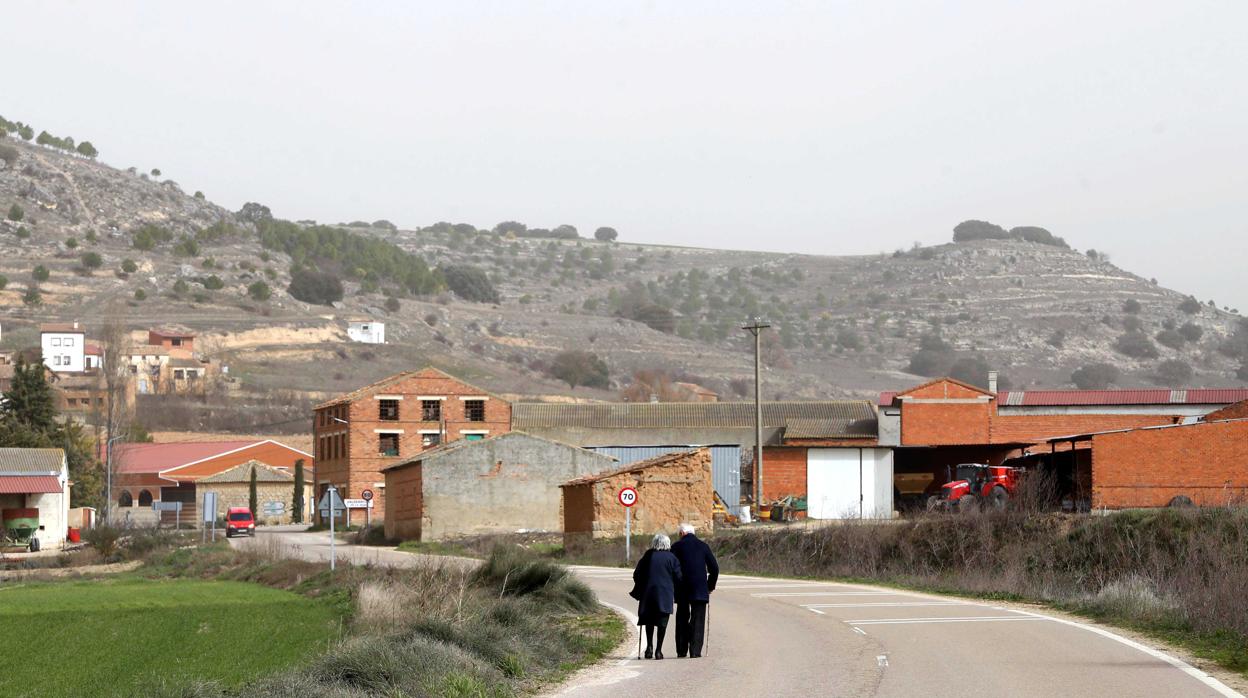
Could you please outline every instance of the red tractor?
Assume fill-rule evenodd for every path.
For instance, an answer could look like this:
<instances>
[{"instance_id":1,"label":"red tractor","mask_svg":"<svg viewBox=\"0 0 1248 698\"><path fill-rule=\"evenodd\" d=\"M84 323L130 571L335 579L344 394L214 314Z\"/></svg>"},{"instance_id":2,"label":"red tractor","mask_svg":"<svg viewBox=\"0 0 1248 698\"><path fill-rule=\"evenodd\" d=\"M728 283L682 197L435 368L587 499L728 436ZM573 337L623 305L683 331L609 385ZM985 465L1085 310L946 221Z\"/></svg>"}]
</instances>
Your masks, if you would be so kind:
<instances>
[{"instance_id":1,"label":"red tractor","mask_svg":"<svg viewBox=\"0 0 1248 698\"><path fill-rule=\"evenodd\" d=\"M982 464L969 463L957 465L948 482L943 485L939 495L934 495L928 499L928 510L938 510L974 511L982 504L997 509L1004 509L1009 500L1017 496L1019 486L1026 469L1006 466L993 466Z\"/></svg>"}]
</instances>

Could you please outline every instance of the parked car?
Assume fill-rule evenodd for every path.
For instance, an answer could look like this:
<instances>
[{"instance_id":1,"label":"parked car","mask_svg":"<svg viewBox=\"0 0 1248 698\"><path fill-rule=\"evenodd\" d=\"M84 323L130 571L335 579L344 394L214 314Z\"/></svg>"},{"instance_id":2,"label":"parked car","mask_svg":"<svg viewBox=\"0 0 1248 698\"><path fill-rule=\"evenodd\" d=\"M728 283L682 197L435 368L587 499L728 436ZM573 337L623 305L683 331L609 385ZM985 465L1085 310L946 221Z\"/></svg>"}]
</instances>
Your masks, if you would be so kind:
<instances>
[{"instance_id":1,"label":"parked car","mask_svg":"<svg viewBox=\"0 0 1248 698\"><path fill-rule=\"evenodd\" d=\"M249 535L254 537L255 533L255 520L250 510L245 507L232 507L228 509L226 516L226 534L227 538L236 535Z\"/></svg>"}]
</instances>

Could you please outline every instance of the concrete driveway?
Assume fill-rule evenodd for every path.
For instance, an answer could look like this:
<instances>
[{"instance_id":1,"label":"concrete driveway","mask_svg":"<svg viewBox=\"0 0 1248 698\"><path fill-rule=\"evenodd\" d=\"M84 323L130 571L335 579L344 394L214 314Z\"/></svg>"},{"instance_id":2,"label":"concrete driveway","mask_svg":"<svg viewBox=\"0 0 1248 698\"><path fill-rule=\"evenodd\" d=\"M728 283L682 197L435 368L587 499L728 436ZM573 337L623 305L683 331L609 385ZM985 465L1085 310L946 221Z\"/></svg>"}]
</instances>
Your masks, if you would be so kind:
<instances>
[{"instance_id":1,"label":"concrete driveway","mask_svg":"<svg viewBox=\"0 0 1248 698\"><path fill-rule=\"evenodd\" d=\"M973 696L1047 697L1052 696L1242 696L1238 692L1176 658L1099 627L1019 608L861 585L730 575L722 576L709 610L709 646L701 659L676 659L672 627L665 645L666 660L636 660L636 635L614 658L575 676L551 695L620 698L651 696L928 696L958 698ZM305 559L329 559L328 534L277 529L262 529L256 539L234 539L235 545L273 545ZM628 595L632 573L620 568L573 567L605 603L631 617L637 605ZM338 543L339 559L364 564L408 566L442 558Z\"/></svg>"}]
</instances>

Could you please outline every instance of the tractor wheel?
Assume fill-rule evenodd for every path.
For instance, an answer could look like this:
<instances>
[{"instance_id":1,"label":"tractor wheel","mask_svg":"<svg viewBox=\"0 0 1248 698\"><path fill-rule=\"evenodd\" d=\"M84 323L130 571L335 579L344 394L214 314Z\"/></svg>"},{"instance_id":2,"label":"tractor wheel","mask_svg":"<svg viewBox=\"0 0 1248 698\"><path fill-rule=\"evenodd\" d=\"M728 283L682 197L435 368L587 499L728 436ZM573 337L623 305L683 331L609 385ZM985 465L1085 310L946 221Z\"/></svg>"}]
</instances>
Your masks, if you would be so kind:
<instances>
[{"instance_id":1,"label":"tractor wheel","mask_svg":"<svg viewBox=\"0 0 1248 698\"><path fill-rule=\"evenodd\" d=\"M992 490L989 499L990 503L994 509L999 510L1005 509L1008 503L1009 499L1008 493L1004 487L998 486Z\"/></svg>"},{"instance_id":2,"label":"tractor wheel","mask_svg":"<svg viewBox=\"0 0 1248 698\"><path fill-rule=\"evenodd\" d=\"M957 507L959 513L973 513L979 510L979 505L978 498L970 494L965 494L958 500Z\"/></svg>"},{"instance_id":3,"label":"tractor wheel","mask_svg":"<svg viewBox=\"0 0 1248 698\"><path fill-rule=\"evenodd\" d=\"M926 510L929 512L936 512L942 510L942 500L937 495L932 495L927 498L926 503Z\"/></svg>"},{"instance_id":4,"label":"tractor wheel","mask_svg":"<svg viewBox=\"0 0 1248 698\"><path fill-rule=\"evenodd\" d=\"M41 548L40 542L38 538L31 537L29 544L29 551L32 553L39 552Z\"/></svg>"},{"instance_id":5,"label":"tractor wheel","mask_svg":"<svg viewBox=\"0 0 1248 698\"><path fill-rule=\"evenodd\" d=\"M1194 506L1193 501L1188 497L1184 495L1177 495L1170 500L1167 506L1171 508L1189 508Z\"/></svg>"}]
</instances>

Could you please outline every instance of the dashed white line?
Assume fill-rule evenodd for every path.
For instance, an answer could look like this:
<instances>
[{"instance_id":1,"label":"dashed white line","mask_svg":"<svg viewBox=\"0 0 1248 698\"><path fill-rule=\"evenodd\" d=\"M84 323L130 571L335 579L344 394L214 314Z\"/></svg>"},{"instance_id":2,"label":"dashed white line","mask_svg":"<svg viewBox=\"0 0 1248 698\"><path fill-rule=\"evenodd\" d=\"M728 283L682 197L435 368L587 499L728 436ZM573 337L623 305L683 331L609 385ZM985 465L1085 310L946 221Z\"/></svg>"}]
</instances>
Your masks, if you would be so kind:
<instances>
[{"instance_id":1,"label":"dashed white line","mask_svg":"<svg viewBox=\"0 0 1248 698\"><path fill-rule=\"evenodd\" d=\"M918 624L961 622L1003 622L1034 621L1051 620L1044 617L1002 616L978 616L974 617L936 617L892 619L867 619L843 621L847 624L856 625Z\"/></svg>"},{"instance_id":2,"label":"dashed white line","mask_svg":"<svg viewBox=\"0 0 1248 698\"><path fill-rule=\"evenodd\" d=\"M889 664L888 660L887 655L878 655L877 658L877 665L880 667L887 667Z\"/></svg>"},{"instance_id":3,"label":"dashed white line","mask_svg":"<svg viewBox=\"0 0 1248 698\"><path fill-rule=\"evenodd\" d=\"M859 591L837 592L811 591L813 592L769 592L751 593L750 596L755 597L795 597L818 596L884 596L897 595L890 592L875 592Z\"/></svg>"},{"instance_id":4,"label":"dashed white line","mask_svg":"<svg viewBox=\"0 0 1248 698\"><path fill-rule=\"evenodd\" d=\"M823 604L803 604L804 607L811 608L858 608L881 607L920 607L943 606L960 606L971 605L967 603L958 601L956 602L886 602L864 603L845 603Z\"/></svg>"},{"instance_id":5,"label":"dashed white line","mask_svg":"<svg viewBox=\"0 0 1248 698\"><path fill-rule=\"evenodd\" d=\"M865 631L858 627L854 627L853 630L857 633L862 635L866 635Z\"/></svg>"},{"instance_id":6,"label":"dashed white line","mask_svg":"<svg viewBox=\"0 0 1248 698\"><path fill-rule=\"evenodd\" d=\"M807 609L808 610L820 615L825 615L827 614L823 611L819 610L816 608L806 607Z\"/></svg>"}]
</instances>

